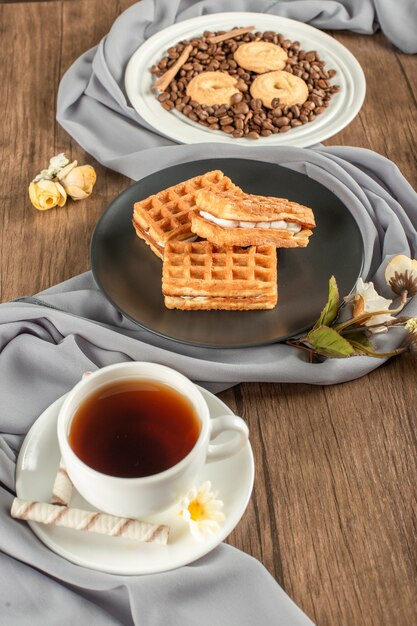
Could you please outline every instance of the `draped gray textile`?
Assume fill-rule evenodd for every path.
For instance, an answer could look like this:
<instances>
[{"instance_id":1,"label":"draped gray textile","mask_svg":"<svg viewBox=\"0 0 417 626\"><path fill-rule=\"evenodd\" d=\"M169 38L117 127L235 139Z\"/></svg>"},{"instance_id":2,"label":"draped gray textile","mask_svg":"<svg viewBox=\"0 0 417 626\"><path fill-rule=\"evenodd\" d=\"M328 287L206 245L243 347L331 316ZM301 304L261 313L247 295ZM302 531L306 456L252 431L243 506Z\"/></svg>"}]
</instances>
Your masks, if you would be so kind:
<instances>
[{"instance_id":1,"label":"draped gray textile","mask_svg":"<svg viewBox=\"0 0 417 626\"><path fill-rule=\"evenodd\" d=\"M11 626L56 624L70 625L76 615L84 623L93 625L118 624L188 626L231 625L250 626L258 622L264 625L301 626L311 623L295 606L259 563L225 544L196 563L170 573L141 577L122 577L91 571L67 562L44 547L25 524L11 519L9 513L12 497L16 458L25 434L42 411L77 382L84 371L127 360L148 360L171 366L203 385L215 391L241 381L301 381L317 384L341 382L366 374L382 362L378 359L359 357L308 364L298 350L280 344L248 349L216 350L191 347L165 340L139 328L116 311L98 290L89 272L47 290L35 297L0 305L0 553L0 622ZM250 150L251 157L279 163L305 173L327 185L343 199L359 223L366 241L364 275L373 274L381 291L388 295L381 272L387 259L398 252L417 256L417 197L395 166L388 160L367 150L348 148L329 148L313 149L280 148ZM394 330L379 340L384 349L393 348L401 339L402 331ZM196 146L178 146L175 160L194 159L198 153ZM406 308L406 314L417 315L417 302L411 301ZM232 145L221 155L236 154L236 148ZM210 145L212 155L219 147Z\"/></svg>"},{"instance_id":2,"label":"draped gray textile","mask_svg":"<svg viewBox=\"0 0 417 626\"><path fill-rule=\"evenodd\" d=\"M25 434L42 411L78 381L82 373L111 363L130 360L149 360L169 365L215 392L241 381L298 382L327 385L363 376L383 361L361 357L312 365L305 362L301 353L283 344L239 350L212 350L187 346L159 338L126 320L102 297L89 272L38 294L0 306L0 623L8 626L72 624L76 618L81 624L153 626L232 625L303 626L311 623L256 560L224 544L196 563L171 572L143 577L114 576L75 566L53 553L40 543L25 523L10 519L9 512L14 490L16 458ZM66 74L60 86L57 117L61 124L85 149L104 164L136 180L169 165L201 158L202 146L178 146L149 129L127 102L123 90L124 65L142 40L171 23L205 13L232 9L220 1L144 0L123 13L100 44L79 58ZM304 173L332 189L340 197L358 221L365 241L364 278L373 277L380 291L390 297L382 276L387 260L397 252L417 256L417 196L391 162L367 150L348 148L244 148L204 144L204 157L246 157L279 164ZM380 26L394 43L408 53L416 50L415 34L416 8L413 0L392 3L381 0L295 0L289 3L260 0L233 0L233 10L262 11L306 21L321 28L345 28L370 34ZM378 340L386 350L401 342L402 331L394 331ZM417 303L411 302L404 313L417 315Z\"/></svg>"},{"instance_id":3,"label":"draped gray textile","mask_svg":"<svg viewBox=\"0 0 417 626\"><path fill-rule=\"evenodd\" d=\"M226 11L247 11L262 12L294 19L309 23L319 28L346 29L365 34L372 34L380 27L391 40L402 50L409 53L417 53L417 2L412 0L291 0L287 2L266 0L234 0L228 3L220 0L143 0L127 10L116 20L107 36L95 47L83 54L69 69L62 79L58 95L57 110L57 120L81 146L103 164L136 180L142 176L148 162L159 162L162 168L168 158L172 162L175 158L175 143L159 134L145 122L129 104L124 91L124 74L127 63L133 53L144 40L173 23L201 15Z\"/></svg>"}]
</instances>

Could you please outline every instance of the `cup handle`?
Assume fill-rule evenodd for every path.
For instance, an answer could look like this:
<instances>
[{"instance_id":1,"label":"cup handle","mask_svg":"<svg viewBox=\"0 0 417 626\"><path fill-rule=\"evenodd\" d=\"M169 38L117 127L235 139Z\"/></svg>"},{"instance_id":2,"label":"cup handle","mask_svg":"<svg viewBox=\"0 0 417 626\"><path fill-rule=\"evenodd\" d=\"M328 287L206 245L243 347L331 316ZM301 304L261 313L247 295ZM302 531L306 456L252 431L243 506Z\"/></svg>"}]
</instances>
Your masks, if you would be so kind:
<instances>
[{"instance_id":1,"label":"cup handle","mask_svg":"<svg viewBox=\"0 0 417 626\"><path fill-rule=\"evenodd\" d=\"M235 431L236 435L228 442L220 444L210 443L208 448L207 459L208 462L222 460L233 455L242 449L248 440L249 435L249 431L247 426L243 419L234 415L225 415L211 420L211 427L210 442L224 431Z\"/></svg>"}]
</instances>

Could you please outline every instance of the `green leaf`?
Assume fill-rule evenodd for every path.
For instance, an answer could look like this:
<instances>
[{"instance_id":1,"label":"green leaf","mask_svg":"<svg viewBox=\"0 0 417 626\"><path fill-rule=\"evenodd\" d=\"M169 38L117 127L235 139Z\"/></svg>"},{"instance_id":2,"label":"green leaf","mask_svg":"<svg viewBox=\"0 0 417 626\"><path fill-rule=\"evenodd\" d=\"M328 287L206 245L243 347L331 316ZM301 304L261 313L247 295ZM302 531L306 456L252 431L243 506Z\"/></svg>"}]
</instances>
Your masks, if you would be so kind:
<instances>
[{"instance_id":1,"label":"green leaf","mask_svg":"<svg viewBox=\"0 0 417 626\"><path fill-rule=\"evenodd\" d=\"M319 354L329 357L348 357L355 354L355 350L351 344L335 330L324 325L317 328L315 328L307 334L308 341Z\"/></svg>"},{"instance_id":2,"label":"green leaf","mask_svg":"<svg viewBox=\"0 0 417 626\"><path fill-rule=\"evenodd\" d=\"M322 311L320 316L313 328L313 330L317 329L322 326L330 326L336 318L338 313L339 301L339 292L336 280L334 276L332 276L329 281L329 289L328 300L326 305Z\"/></svg>"},{"instance_id":3,"label":"green leaf","mask_svg":"<svg viewBox=\"0 0 417 626\"><path fill-rule=\"evenodd\" d=\"M366 354L370 351L374 352L374 346L369 340L367 336L362 332L358 330L357 332L352 332L348 334L347 339L353 343L354 350L358 354Z\"/></svg>"}]
</instances>

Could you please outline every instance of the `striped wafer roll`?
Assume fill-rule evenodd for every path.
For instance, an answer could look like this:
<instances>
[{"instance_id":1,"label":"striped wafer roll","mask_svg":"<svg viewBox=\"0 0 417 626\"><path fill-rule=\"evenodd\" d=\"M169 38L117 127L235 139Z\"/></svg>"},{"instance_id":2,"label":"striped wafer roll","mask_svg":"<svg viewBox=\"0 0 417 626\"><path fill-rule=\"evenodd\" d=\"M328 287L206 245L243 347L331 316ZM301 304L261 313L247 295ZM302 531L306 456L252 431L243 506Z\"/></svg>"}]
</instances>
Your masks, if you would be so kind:
<instances>
[{"instance_id":1,"label":"striped wafer roll","mask_svg":"<svg viewBox=\"0 0 417 626\"><path fill-rule=\"evenodd\" d=\"M53 504L64 506L68 506L71 500L73 489L73 485L69 477L65 467L61 459L58 470L53 487L51 501L52 505Z\"/></svg>"},{"instance_id":2,"label":"striped wafer roll","mask_svg":"<svg viewBox=\"0 0 417 626\"><path fill-rule=\"evenodd\" d=\"M163 525L151 524L134 519L118 517L98 512L92 512L43 502L31 501L15 498L12 503L11 514L14 518L63 527L113 536L123 537L142 542L151 542L166 545L169 533L169 526Z\"/></svg>"}]
</instances>

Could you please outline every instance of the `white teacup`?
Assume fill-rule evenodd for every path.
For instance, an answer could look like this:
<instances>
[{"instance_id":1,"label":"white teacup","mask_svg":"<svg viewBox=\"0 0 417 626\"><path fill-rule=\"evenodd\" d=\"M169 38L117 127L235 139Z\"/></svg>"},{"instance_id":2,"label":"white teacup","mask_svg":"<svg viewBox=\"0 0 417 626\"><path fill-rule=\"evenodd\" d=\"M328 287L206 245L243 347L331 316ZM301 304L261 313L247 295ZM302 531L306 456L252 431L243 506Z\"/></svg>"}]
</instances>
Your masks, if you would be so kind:
<instances>
[{"instance_id":1,"label":"white teacup","mask_svg":"<svg viewBox=\"0 0 417 626\"><path fill-rule=\"evenodd\" d=\"M82 379L69 393L63 404L59 413L57 428L59 445L63 461L74 485L81 495L95 507L105 512L119 516L136 517L150 515L170 507L193 485L197 475L206 462L221 460L238 452L248 441L248 429L245 423L240 417L228 415L211 419L207 404L197 387L183 375L165 366L153 363L139 362L130 362L107 366ZM165 471L150 476L135 478L121 478L99 472L83 462L72 449L68 440L72 418L81 404L101 386L128 380L149 380L169 386L184 396L192 403L196 415L200 422L200 433L194 446L188 454L179 462ZM225 431L235 431L235 435L226 442L216 444L211 441Z\"/></svg>"}]
</instances>

